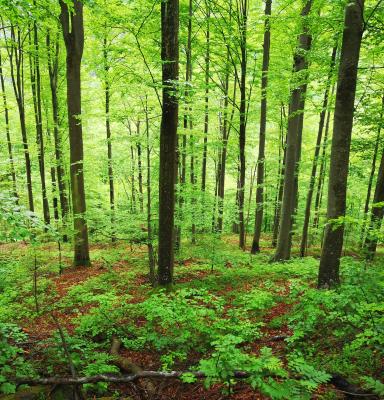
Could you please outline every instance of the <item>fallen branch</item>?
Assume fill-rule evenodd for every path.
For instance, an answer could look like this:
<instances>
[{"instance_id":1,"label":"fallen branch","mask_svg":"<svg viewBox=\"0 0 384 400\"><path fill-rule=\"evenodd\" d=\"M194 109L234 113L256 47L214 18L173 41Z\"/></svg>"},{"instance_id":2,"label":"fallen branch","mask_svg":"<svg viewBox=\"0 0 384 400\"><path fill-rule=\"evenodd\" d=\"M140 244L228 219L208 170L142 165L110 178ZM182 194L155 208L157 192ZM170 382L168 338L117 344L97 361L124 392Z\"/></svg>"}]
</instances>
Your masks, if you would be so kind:
<instances>
[{"instance_id":1,"label":"fallen branch","mask_svg":"<svg viewBox=\"0 0 384 400\"><path fill-rule=\"evenodd\" d=\"M205 378L206 374L201 371L172 371L168 372L156 371L147 370L149 371L139 371L133 374L125 375L102 374L85 377L59 377L37 378L27 378L29 377L15 379L16 383L20 384L39 385L53 385L57 384L64 385L80 385L100 382L119 383L127 383L136 381L140 379L166 379L179 378L184 374L192 375L197 379ZM341 392L345 394L348 399L360 398L379 399L376 395L371 392L366 391L356 386L351 384L339 375L333 374L329 383L333 384ZM237 379L246 379L250 377L250 373L243 371L234 371L233 377Z\"/></svg>"},{"instance_id":2,"label":"fallen branch","mask_svg":"<svg viewBox=\"0 0 384 400\"><path fill-rule=\"evenodd\" d=\"M19 384L40 385L63 384L84 384L101 382L122 383L126 383L136 381L136 380L145 378L150 379L164 379L179 378L186 373L194 375L197 378L205 378L206 376L204 372L198 371L169 371L171 372L153 371L150 370L146 371L141 371L133 374L125 375L102 374L86 377L79 377L75 378L71 377L59 377L37 378L17 378L15 381ZM238 379L243 379L248 378L250 374L243 371L234 371L234 377Z\"/></svg>"}]
</instances>

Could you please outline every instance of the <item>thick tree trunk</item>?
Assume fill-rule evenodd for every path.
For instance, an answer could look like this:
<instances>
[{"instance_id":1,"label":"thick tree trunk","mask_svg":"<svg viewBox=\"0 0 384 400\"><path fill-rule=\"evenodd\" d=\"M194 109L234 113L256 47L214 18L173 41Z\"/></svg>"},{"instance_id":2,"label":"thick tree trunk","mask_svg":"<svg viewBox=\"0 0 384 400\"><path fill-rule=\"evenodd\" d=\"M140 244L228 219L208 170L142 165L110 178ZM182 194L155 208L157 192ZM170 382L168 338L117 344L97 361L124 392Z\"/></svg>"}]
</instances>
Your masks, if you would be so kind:
<instances>
[{"instance_id":1,"label":"thick tree trunk","mask_svg":"<svg viewBox=\"0 0 384 400\"><path fill-rule=\"evenodd\" d=\"M5 82L3 72L1 50L0 51L0 76L2 96L4 109L4 118L5 124L6 136L8 155L10 167L10 173L12 181L12 193L15 199L17 205L19 201L19 197L17 191L16 175L14 163L13 152L13 148L10 134L9 121L9 114L6 94L5 87Z\"/></svg>"},{"instance_id":2,"label":"thick tree trunk","mask_svg":"<svg viewBox=\"0 0 384 400\"><path fill-rule=\"evenodd\" d=\"M344 217L346 208L346 199L350 146L354 112L354 106L357 78L357 73L363 28L363 20L364 0L352 0L346 5L343 38L337 87L331 154L329 178L327 216L328 222L326 228L319 269L318 288L328 288L339 284L339 267L343 244L344 229L343 224L334 226L333 221Z\"/></svg>"},{"instance_id":3,"label":"thick tree trunk","mask_svg":"<svg viewBox=\"0 0 384 400\"><path fill-rule=\"evenodd\" d=\"M300 256L304 257L306 251L308 238L308 230L310 219L312 200L315 185L318 162L320 152L325 120L329 101L329 95L332 77L334 69L336 57L337 50L337 46L335 45L332 52L330 67L322 106L322 110L320 114L320 118L318 131L311 173L308 192L307 195L303 226L301 242L300 249Z\"/></svg>"},{"instance_id":4,"label":"thick tree trunk","mask_svg":"<svg viewBox=\"0 0 384 400\"><path fill-rule=\"evenodd\" d=\"M365 255L367 260L372 261L374 258L376 251L378 240L377 234L380 230L384 213L384 207L382 203L384 202L384 151L383 151L377 177L376 185L371 213L371 218L370 222L369 231L366 239L364 245L364 249Z\"/></svg>"},{"instance_id":5,"label":"thick tree trunk","mask_svg":"<svg viewBox=\"0 0 384 400\"><path fill-rule=\"evenodd\" d=\"M240 166L239 175L238 196L239 218L239 247L244 250L245 248L245 229L244 210L245 188L245 180L246 168L245 151L246 135L247 113L246 85L247 67L247 28L248 6L248 0L241 0L240 5L241 12L240 29L241 72L240 79L240 115L239 138L239 158Z\"/></svg>"},{"instance_id":6,"label":"thick tree trunk","mask_svg":"<svg viewBox=\"0 0 384 400\"><path fill-rule=\"evenodd\" d=\"M109 67L108 56L107 39L105 36L103 39L103 51L104 73L104 81L105 103L105 122L107 145L108 174L109 192L109 198L111 217L111 241L114 242L116 241L115 222L115 201L114 178L113 170L112 147L111 129L110 122L110 90L109 73L110 65Z\"/></svg>"},{"instance_id":7,"label":"thick tree trunk","mask_svg":"<svg viewBox=\"0 0 384 400\"><path fill-rule=\"evenodd\" d=\"M289 109L287 138L286 157L283 194L280 222L280 226L276 251L272 260L276 261L289 260L291 252L292 232L293 219L297 200L297 192L298 180L297 182L298 163L300 159L304 108L307 83L307 76L301 79L300 85L294 88L291 93ZM312 5L312 0L307 0L301 13L303 21L303 30L298 39L298 47L294 59L293 75L301 74L308 69L308 65L307 54L311 46L311 36L309 32L308 22L306 20L310 12Z\"/></svg>"},{"instance_id":8,"label":"thick tree trunk","mask_svg":"<svg viewBox=\"0 0 384 400\"><path fill-rule=\"evenodd\" d=\"M267 98L268 76L270 53L270 26L269 19L271 12L272 0L267 0L265 7L265 25L264 30L263 53L262 71L261 92L261 105L260 120L259 143L259 148L257 166L256 210L255 217L255 225L251 253L255 254L260 251L260 240L263 218L264 185L265 148L267 115Z\"/></svg>"},{"instance_id":9,"label":"thick tree trunk","mask_svg":"<svg viewBox=\"0 0 384 400\"><path fill-rule=\"evenodd\" d=\"M65 225L69 212L69 204L67 194L66 179L64 167L64 163L60 131L59 120L58 86L58 73L59 51L59 39L57 36L51 48L50 36L48 32L46 40L47 44L48 64L52 104L52 113L54 126L53 129L56 166L57 177L62 221ZM67 235L64 236L64 241L67 241Z\"/></svg>"},{"instance_id":10,"label":"thick tree trunk","mask_svg":"<svg viewBox=\"0 0 384 400\"><path fill-rule=\"evenodd\" d=\"M33 48L33 54L30 53L29 62L30 60L30 74L32 94L34 109L36 132L37 151L42 195L42 199L44 223L49 226L50 222L50 213L47 195L45 169L44 139L43 132L42 117L41 94L41 81L39 59L39 49L37 27L36 21L33 25L33 44L30 36L29 36L31 48Z\"/></svg>"},{"instance_id":11,"label":"thick tree trunk","mask_svg":"<svg viewBox=\"0 0 384 400\"><path fill-rule=\"evenodd\" d=\"M70 171L72 194L72 201L74 225L74 264L77 266L87 266L90 264L88 240L88 232L86 218L86 206L84 185L83 156L83 143L81 113L81 64L84 42L83 13L83 6L82 2L78 0L74 0L73 10L65 3L60 0L61 10L60 16L67 52L66 62L68 119L70 148Z\"/></svg>"},{"instance_id":12,"label":"thick tree trunk","mask_svg":"<svg viewBox=\"0 0 384 400\"><path fill-rule=\"evenodd\" d=\"M176 167L176 151L178 116L178 109L177 88L176 83L178 79L179 65L178 33L179 29L179 0L166 0L161 3L161 47L162 69L162 80L163 84L162 95L162 115L160 133L160 165L159 188L159 236L158 259L158 281L160 286L171 287L173 278L174 250L174 219L175 197Z\"/></svg>"}]
</instances>

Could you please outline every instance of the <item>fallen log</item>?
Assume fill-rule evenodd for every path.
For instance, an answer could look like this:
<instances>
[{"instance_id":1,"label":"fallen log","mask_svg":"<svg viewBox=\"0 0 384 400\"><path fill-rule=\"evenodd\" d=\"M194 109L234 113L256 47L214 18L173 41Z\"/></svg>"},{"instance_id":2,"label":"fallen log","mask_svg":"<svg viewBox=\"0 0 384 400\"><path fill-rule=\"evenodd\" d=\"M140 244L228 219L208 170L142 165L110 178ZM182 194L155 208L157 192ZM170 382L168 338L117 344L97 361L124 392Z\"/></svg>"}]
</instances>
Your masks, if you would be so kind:
<instances>
[{"instance_id":1,"label":"fallen log","mask_svg":"<svg viewBox=\"0 0 384 400\"><path fill-rule=\"evenodd\" d=\"M131 374L125 375L102 374L86 377L59 377L37 378L17 378L16 381L18 384L41 385L52 385L57 384L64 385L85 384L101 382L120 383L127 383L136 381L140 379L166 379L179 378L184 374L192 375L197 379L205 378L206 374L201 371L171 371L167 372L159 371L144 370ZM329 382L349 399L364 399L378 399L380 398L371 392L362 389L350 383L344 378L337 374L332 374ZM245 379L250 377L249 373L245 371L234 371L233 377L237 379Z\"/></svg>"}]
</instances>

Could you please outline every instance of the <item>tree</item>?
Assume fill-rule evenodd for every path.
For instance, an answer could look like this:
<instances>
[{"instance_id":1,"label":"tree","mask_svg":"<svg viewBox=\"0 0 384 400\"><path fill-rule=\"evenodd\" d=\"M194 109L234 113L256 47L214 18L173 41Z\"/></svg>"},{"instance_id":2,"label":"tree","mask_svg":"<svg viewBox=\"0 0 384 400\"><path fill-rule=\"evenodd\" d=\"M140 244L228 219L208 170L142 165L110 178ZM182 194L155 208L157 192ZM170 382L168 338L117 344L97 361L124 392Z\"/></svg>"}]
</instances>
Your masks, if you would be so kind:
<instances>
[{"instance_id":1,"label":"tree","mask_svg":"<svg viewBox=\"0 0 384 400\"><path fill-rule=\"evenodd\" d=\"M375 255L378 241L378 233L380 230L384 213L384 150L381 157L380 166L378 172L374 196L373 200L369 230L367 237L364 244L364 249L365 255L367 260L372 261Z\"/></svg>"},{"instance_id":2,"label":"tree","mask_svg":"<svg viewBox=\"0 0 384 400\"><path fill-rule=\"evenodd\" d=\"M303 32L299 36L297 49L294 56L294 64L293 69L294 73L293 82L294 87L291 92L288 120L287 142L286 149L286 157L284 171L284 183L279 232L276 251L272 261L288 260L290 258L291 248L293 218L297 200L297 176L298 170L297 166L300 159L301 149L301 140L303 124L303 117L307 84L307 78L306 74L297 82L296 80L298 76L308 69L308 63L307 54L310 49L312 38L309 32L308 22L306 20L310 12L312 5L312 0L306 1L301 13L303 28Z\"/></svg>"},{"instance_id":3,"label":"tree","mask_svg":"<svg viewBox=\"0 0 384 400\"><path fill-rule=\"evenodd\" d=\"M81 61L83 52L84 40L83 15L83 6L82 2L78 0L74 0L73 8L61 0L59 0L61 9L60 19L61 23L67 52L66 63L67 91L67 102L70 149L70 172L72 195L72 202L74 226L74 264L77 266L87 266L90 264L88 240L88 231L85 213L86 213L86 206L84 184L83 161L83 141L81 115Z\"/></svg>"},{"instance_id":4,"label":"tree","mask_svg":"<svg viewBox=\"0 0 384 400\"><path fill-rule=\"evenodd\" d=\"M158 258L158 279L159 285L168 287L172 285L174 256L174 222L176 167L176 153L178 114L177 84L179 69L179 55L178 42L179 20L179 0L166 0L161 3L161 48L162 70L162 112L160 132L160 163L159 186L159 235Z\"/></svg>"},{"instance_id":5,"label":"tree","mask_svg":"<svg viewBox=\"0 0 384 400\"><path fill-rule=\"evenodd\" d=\"M39 52L38 29L36 21L33 22L33 42L31 38L31 32L29 32L29 38L31 49L29 57L30 76L33 102L35 119L36 135L37 149L42 196L43 212L44 221L46 225L50 225L50 213L47 195L45 172L44 136L43 135L42 107L41 90L41 80L40 67ZM36 7L36 1L32 2Z\"/></svg>"},{"instance_id":6,"label":"tree","mask_svg":"<svg viewBox=\"0 0 384 400\"><path fill-rule=\"evenodd\" d=\"M256 202L255 225L251 253L255 254L260 251L260 238L262 226L263 216L264 186L265 147L267 115L267 98L268 74L270 55L270 24L269 19L271 12L272 0L266 0L265 11L265 25L264 30L263 53L262 71L261 94L260 130L259 135L259 148L257 164L257 177Z\"/></svg>"},{"instance_id":7,"label":"tree","mask_svg":"<svg viewBox=\"0 0 384 400\"><path fill-rule=\"evenodd\" d=\"M3 66L2 62L1 49L0 52L0 78L2 95L3 101L5 126L6 136L8 155L10 166L10 172L12 180L12 185L13 195L15 199L17 205L19 197L17 191L16 175L14 161L13 151L9 125L9 113L6 93L5 88L5 81L3 73Z\"/></svg>"},{"instance_id":8,"label":"tree","mask_svg":"<svg viewBox=\"0 0 384 400\"><path fill-rule=\"evenodd\" d=\"M346 197L351 137L354 113L354 106L359 58L364 22L363 14L364 6L364 0L349 1L345 8L344 27L337 86L330 165L328 190L327 221L318 277L318 288L330 288L340 283L339 270L340 260L343 244L344 231L343 220L346 209Z\"/></svg>"},{"instance_id":9,"label":"tree","mask_svg":"<svg viewBox=\"0 0 384 400\"><path fill-rule=\"evenodd\" d=\"M24 86L24 54L22 36L21 31L12 24L10 28L10 38L6 37L5 30L4 34L6 41L6 47L9 58L11 76L12 84L15 96L19 114L20 125L25 161L27 187L29 210L33 212L34 210L34 200L32 182L32 172L30 155L27 132L25 107Z\"/></svg>"},{"instance_id":10,"label":"tree","mask_svg":"<svg viewBox=\"0 0 384 400\"><path fill-rule=\"evenodd\" d=\"M51 37L48 31L46 38L48 61L48 69L50 85L52 108L53 126L54 146L57 177L62 221L66 222L69 212L69 208L67 192L62 145L60 130L59 110L58 91L59 59L59 51L60 47L59 42L59 31L57 34L54 41L51 43ZM64 235L63 239L67 242L67 235Z\"/></svg>"},{"instance_id":11,"label":"tree","mask_svg":"<svg viewBox=\"0 0 384 400\"><path fill-rule=\"evenodd\" d=\"M300 256L304 257L307 245L308 237L308 230L310 219L311 208L316 179L316 175L322 139L329 99L332 76L335 64L337 50L337 46L335 45L332 51L330 67L329 73L327 78L327 82L322 106L322 109L320 113L320 118L314 156L313 160L308 192L307 195L304 218L302 234L300 249Z\"/></svg>"}]
</instances>

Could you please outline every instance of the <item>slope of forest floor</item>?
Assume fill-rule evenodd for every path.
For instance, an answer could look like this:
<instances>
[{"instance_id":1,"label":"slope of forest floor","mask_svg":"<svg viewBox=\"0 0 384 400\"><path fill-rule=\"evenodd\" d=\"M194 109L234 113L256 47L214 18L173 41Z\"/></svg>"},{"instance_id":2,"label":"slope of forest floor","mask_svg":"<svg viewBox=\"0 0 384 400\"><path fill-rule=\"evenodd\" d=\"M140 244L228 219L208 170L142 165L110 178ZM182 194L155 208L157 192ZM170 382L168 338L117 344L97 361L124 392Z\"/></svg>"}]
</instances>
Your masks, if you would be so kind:
<instances>
[{"instance_id":1,"label":"slope of forest floor","mask_svg":"<svg viewBox=\"0 0 384 400\"><path fill-rule=\"evenodd\" d=\"M354 257L344 257L342 265L343 285L336 291L318 291L315 287L318 262L313 256L280 264L269 264L269 253L252 256L239 250L231 236L222 241L210 238L195 246L185 243L176 261L174 290L170 293L150 288L146 247L122 243L92 245L92 266L88 268L72 268L70 247L65 245L60 255L56 244L50 243L37 245L9 244L1 246L0 319L0 340L6 350L6 357L0 358L0 384L3 392L13 392L12 376L69 376L68 361L63 348L68 347L71 360L79 376L124 372L111 354L111 341L118 339L122 342L118 357L132 362L144 370L203 370L208 378L196 381L186 374L183 379L155 380L149 393L146 383L84 385L88 398L169 399L271 399L280 398L303 399L342 399L345 394L328 383L330 373L339 373L360 386L380 393L382 389L384 332L383 299L384 277L381 259L368 266ZM250 371L251 379L235 381L232 373L238 370Z\"/></svg>"}]
</instances>

